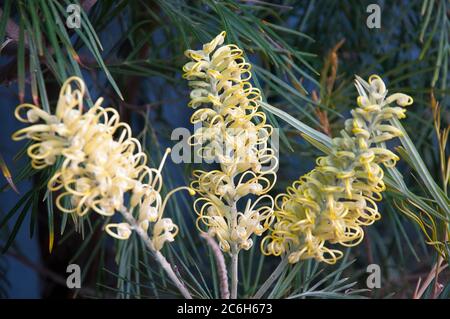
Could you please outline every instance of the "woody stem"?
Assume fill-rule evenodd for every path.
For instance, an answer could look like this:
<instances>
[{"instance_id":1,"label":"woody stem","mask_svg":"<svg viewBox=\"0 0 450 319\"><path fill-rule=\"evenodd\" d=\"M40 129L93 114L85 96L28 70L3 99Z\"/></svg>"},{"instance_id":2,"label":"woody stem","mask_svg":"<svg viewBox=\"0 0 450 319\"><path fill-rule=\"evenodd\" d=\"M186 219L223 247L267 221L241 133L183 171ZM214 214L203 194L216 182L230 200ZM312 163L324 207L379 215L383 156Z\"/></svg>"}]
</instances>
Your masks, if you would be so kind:
<instances>
[{"instance_id":1,"label":"woody stem","mask_svg":"<svg viewBox=\"0 0 450 319\"><path fill-rule=\"evenodd\" d=\"M146 231L139 226L131 213L125 209L122 209L120 212L124 218L131 227L135 230L138 235L144 242L146 246L151 252L155 258L158 263L159 263L173 283L178 289L185 299L192 299L191 295L182 281L178 277L174 271L171 265L167 260L161 253L160 251L156 250L153 244Z\"/></svg>"},{"instance_id":2,"label":"woody stem","mask_svg":"<svg viewBox=\"0 0 450 319\"><path fill-rule=\"evenodd\" d=\"M238 281L238 259L239 249L237 243L232 243L231 246L231 299L237 299ZM236 229L237 225L237 210L236 203L234 203L232 207L231 213L232 217L232 229Z\"/></svg>"}]
</instances>

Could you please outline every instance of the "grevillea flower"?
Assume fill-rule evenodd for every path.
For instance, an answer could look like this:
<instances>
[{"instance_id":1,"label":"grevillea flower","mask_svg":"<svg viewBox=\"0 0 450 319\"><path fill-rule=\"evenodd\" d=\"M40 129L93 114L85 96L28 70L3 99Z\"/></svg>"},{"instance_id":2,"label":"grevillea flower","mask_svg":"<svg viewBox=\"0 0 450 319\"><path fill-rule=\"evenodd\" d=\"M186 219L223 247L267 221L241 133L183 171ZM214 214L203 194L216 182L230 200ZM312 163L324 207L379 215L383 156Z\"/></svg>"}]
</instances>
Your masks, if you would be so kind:
<instances>
[{"instance_id":1,"label":"grevillea flower","mask_svg":"<svg viewBox=\"0 0 450 319\"><path fill-rule=\"evenodd\" d=\"M356 99L359 107L351 111L352 117L345 122L345 129L341 131L341 136L332 140L332 153L318 158L316 167L293 184L285 194L280 194L276 199L276 219L269 235L263 239L262 246L264 253L277 256L287 255L289 263L295 263L300 260L312 258L331 264L335 263L343 254L340 250L328 247L327 243L353 247L362 241L364 234L362 226L370 225L381 217L376 202L382 199L381 193L385 190L385 184L383 180L384 172L381 164L387 167L393 167L399 159L394 153L385 148L384 142L401 135L400 131L388 123L390 119L396 118L400 119L405 117L405 109L398 107L412 105L412 97L399 93L388 96L385 85L380 77L372 75L368 83L357 77L356 86L360 96ZM394 101L398 106L391 106Z\"/></svg>"},{"instance_id":2,"label":"grevillea flower","mask_svg":"<svg viewBox=\"0 0 450 319\"><path fill-rule=\"evenodd\" d=\"M195 201L194 207L198 216L197 225L200 230L207 232L218 239L221 249L226 252L232 250L249 249L253 243L251 238L253 234L260 235L269 227L273 210L273 198L266 194L272 187L276 179L275 171L277 164L274 150L269 147L269 139L274 129L267 123L265 114L258 110L261 98L259 90L253 87L249 81L251 77L250 64L245 61L242 50L234 45L223 45L226 32L222 32L209 43L204 45L202 50L187 50L184 54L192 60L183 67L184 73L183 77L187 79L191 90L189 106L197 109L191 118L191 123L202 126L196 129L191 139L191 145L198 147L199 155L206 160L216 160L220 165L220 170L204 171L198 170L194 172L194 182L190 185L202 196ZM253 201L250 197L241 212L235 203L248 195L257 195L257 199ZM268 206L263 205L264 201L269 202Z\"/></svg>"},{"instance_id":3,"label":"grevillea flower","mask_svg":"<svg viewBox=\"0 0 450 319\"><path fill-rule=\"evenodd\" d=\"M31 125L12 134L14 140L30 139L34 142L27 150L33 168L40 169L54 165L60 157L62 161L48 183L48 190L60 192L56 199L56 205L62 212L85 216L90 210L104 216L112 216L118 211L125 210L125 193L130 195L128 207L138 213L137 225L147 232L152 223L152 241L157 250L161 249L164 243L173 241L178 229L169 218L162 218L165 205L170 193L163 202L160 192L163 184L161 171L170 149L166 153L158 169L146 167L147 158L138 140L132 137L131 129L128 124L121 122L119 115L115 109L101 107L103 99L99 97L94 106L83 112L83 98L85 91L85 83L77 77L71 77L62 86L55 114L49 114L35 105L23 104L16 107L15 114L18 120ZM134 227L127 222L107 224L105 228L108 234L118 239L128 239Z\"/></svg>"}]
</instances>

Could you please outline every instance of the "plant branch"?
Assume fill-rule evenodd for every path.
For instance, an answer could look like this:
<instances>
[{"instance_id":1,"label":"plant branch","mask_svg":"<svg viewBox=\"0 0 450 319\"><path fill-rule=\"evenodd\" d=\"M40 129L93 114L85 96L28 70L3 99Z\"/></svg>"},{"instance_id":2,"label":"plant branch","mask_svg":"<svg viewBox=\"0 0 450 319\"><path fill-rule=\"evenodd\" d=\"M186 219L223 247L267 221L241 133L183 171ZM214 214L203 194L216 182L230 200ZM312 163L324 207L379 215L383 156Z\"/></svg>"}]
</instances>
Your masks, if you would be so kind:
<instances>
[{"instance_id":1,"label":"plant branch","mask_svg":"<svg viewBox=\"0 0 450 319\"><path fill-rule=\"evenodd\" d=\"M440 273L446 268L447 268L448 264L443 265L445 266L440 267L439 262L435 264L435 265L430 272L424 282L422 286L420 286L422 281L420 277L419 279L413 297L413 299L420 299L425 292L426 290L439 273ZM433 291L433 297L437 297L437 295L435 291Z\"/></svg>"},{"instance_id":2,"label":"plant branch","mask_svg":"<svg viewBox=\"0 0 450 319\"><path fill-rule=\"evenodd\" d=\"M231 255L231 299L237 299L238 279L238 255L239 253L237 249L237 245L233 244Z\"/></svg>"},{"instance_id":3,"label":"plant branch","mask_svg":"<svg viewBox=\"0 0 450 319\"><path fill-rule=\"evenodd\" d=\"M228 282L227 268L226 267L225 259L221 251L219 246L215 240L210 236L206 233L201 233L201 237L205 239L207 243L210 247L212 251L216 261L216 265L218 269L218 274L220 285L221 299L230 299L230 294Z\"/></svg>"},{"instance_id":4,"label":"plant branch","mask_svg":"<svg viewBox=\"0 0 450 319\"><path fill-rule=\"evenodd\" d=\"M238 259L239 249L237 243L232 243L231 246L231 299L237 299L238 281L239 281L238 276ZM237 211L236 202L234 202L231 208L232 228L231 227L232 230L236 229L237 225Z\"/></svg>"},{"instance_id":5,"label":"plant branch","mask_svg":"<svg viewBox=\"0 0 450 319\"><path fill-rule=\"evenodd\" d=\"M178 289L185 299L192 299L191 295L182 281L178 277L175 273L171 265L163 255L157 250L155 248L153 244L146 231L139 227L135 219L130 212L129 213L124 207L120 212L125 219L132 227L143 241L147 247L151 252L154 256L157 261L161 266L167 274L171 280Z\"/></svg>"}]
</instances>

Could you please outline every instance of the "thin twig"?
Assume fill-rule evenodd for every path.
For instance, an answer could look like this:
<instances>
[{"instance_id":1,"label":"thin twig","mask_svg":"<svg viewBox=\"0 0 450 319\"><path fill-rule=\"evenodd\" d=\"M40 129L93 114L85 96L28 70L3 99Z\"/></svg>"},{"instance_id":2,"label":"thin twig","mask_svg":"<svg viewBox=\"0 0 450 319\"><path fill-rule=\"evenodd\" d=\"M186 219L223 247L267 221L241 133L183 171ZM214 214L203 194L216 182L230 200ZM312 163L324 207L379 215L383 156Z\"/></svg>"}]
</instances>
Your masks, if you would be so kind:
<instances>
[{"instance_id":1,"label":"thin twig","mask_svg":"<svg viewBox=\"0 0 450 319\"><path fill-rule=\"evenodd\" d=\"M425 292L426 290L439 273L441 273L446 267L447 269L448 263L443 266L439 268L437 263L435 265L428 275L424 282L422 286L420 287L421 282L421 278L419 278L414 295L413 294L413 299L420 299Z\"/></svg>"},{"instance_id":2,"label":"thin twig","mask_svg":"<svg viewBox=\"0 0 450 319\"><path fill-rule=\"evenodd\" d=\"M191 295L182 281L178 277L175 273L171 265L163 255L157 250L155 248L153 244L146 231L140 227L138 225L135 219L130 212L128 212L124 207L120 212L125 219L131 226L136 232L154 256L157 261L165 271L171 280L181 293L185 299L192 299Z\"/></svg>"},{"instance_id":3,"label":"thin twig","mask_svg":"<svg viewBox=\"0 0 450 319\"><path fill-rule=\"evenodd\" d=\"M230 295L228 281L228 277L225 259L221 251L219 246L215 240L210 236L206 233L202 233L200 236L204 238L211 249L215 258L217 269L218 267L218 274L220 286L221 298L224 299L229 299Z\"/></svg>"},{"instance_id":4,"label":"thin twig","mask_svg":"<svg viewBox=\"0 0 450 319\"><path fill-rule=\"evenodd\" d=\"M438 280L440 272L438 271L444 261L444 260L443 256L439 254L435 269L436 269L435 274L435 282L433 288L433 299L436 299L441 292L443 290L439 289L439 284ZM448 240L448 233L446 233L445 238L445 242L449 241ZM447 230L447 223L445 223L445 226Z\"/></svg>"},{"instance_id":5,"label":"thin twig","mask_svg":"<svg viewBox=\"0 0 450 319\"><path fill-rule=\"evenodd\" d=\"M231 257L231 280L232 284L231 289L231 299L237 299L238 281L238 256L239 252L236 244L233 244L234 247L232 248Z\"/></svg>"},{"instance_id":6,"label":"thin twig","mask_svg":"<svg viewBox=\"0 0 450 319\"><path fill-rule=\"evenodd\" d=\"M231 299L237 299L238 281L239 281L238 276L238 259L239 249L237 243L232 243L231 246ZM237 211L236 202L234 202L231 208L232 228L232 229L236 229L237 225Z\"/></svg>"}]
</instances>

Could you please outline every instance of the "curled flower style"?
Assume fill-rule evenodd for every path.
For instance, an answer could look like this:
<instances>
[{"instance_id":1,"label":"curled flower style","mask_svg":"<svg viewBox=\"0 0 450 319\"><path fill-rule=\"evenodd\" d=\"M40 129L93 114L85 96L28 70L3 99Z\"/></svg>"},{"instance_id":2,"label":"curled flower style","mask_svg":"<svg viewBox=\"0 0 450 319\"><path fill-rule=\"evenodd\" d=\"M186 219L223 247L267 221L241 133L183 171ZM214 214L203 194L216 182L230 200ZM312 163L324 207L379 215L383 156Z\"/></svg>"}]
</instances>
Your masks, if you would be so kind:
<instances>
[{"instance_id":1,"label":"curled flower style","mask_svg":"<svg viewBox=\"0 0 450 319\"><path fill-rule=\"evenodd\" d=\"M15 113L18 120L31 125L14 133L12 137L16 141L30 138L34 142L27 150L33 168L42 169L56 164L61 157L61 163L48 183L48 190L60 192L56 199L56 205L63 212L83 216L92 211L104 216L112 216L118 211L123 212L128 204L130 210L138 212L137 225L132 225L127 222L108 224L105 228L105 232L118 239L128 239L135 227L139 227L147 232L152 224L152 241L156 250L160 250L165 242L173 241L178 229L169 218L162 218L165 203L170 194L163 201L160 193L163 183L161 171L170 149L166 153L158 169L146 167L147 158L138 140L132 137L131 129L128 124L121 122L118 112L112 108L103 108L101 104L103 99L99 98L93 106L86 111L83 110L83 97L85 93L85 83L77 77L71 77L62 86L54 116L34 105L24 103L16 108ZM125 202L125 193L131 194L129 203Z\"/></svg>"},{"instance_id":2,"label":"curled flower style","mask_svg":"<svg viewBox=\"0 0 450 319\"><path fill-rule=\"evenodd\" d=\"M222 32L210 42L204 45L202 50L186 50L185 55L192 60L185 64L183 77L188 80L191 89L189 106L196 109L190 120L197 127L189 143L198 149L198 155L206 160L214 160L220 164L220 170L204 171L198 170L194 172L194 180L190 186L202 196L193 203L198 216L197 227L202 231L216 237L223 251L235 254L241 249L248 250L253 244L251 237L254 233L259 236L268 228L272 220L273 208L273 198L267 194L276 181L276 169L278 162L274 151L268 144L274 128L266 123L266 115L258 109L261 100L260 91L249 82L251 78L250 64L245 61L242 50L235 45L224 45L225 32ZM257 196L256 200L249 199L242 213L236 203L241 199L250 195Z\"/></svg>"},{"instance_id":3,"label":"curled flower style","mask_svg":"<svg viewBox=\"0 0 450 319\"><path fill-rule=\"evenodd\" d=\"M355 81L359 96L357 100L358 107L351 111L352 118L345 121L345 129L341 131L341 135L332 140L332 153L317 159L315 168L288 187L286 193L278 195L276 199L275 222L268 235L263 239L262 246L263 253L277 256L286 255L290 263L295 263L300 260L312 258L331 264L335 263L343 254L340 250L327 247L327 243L348 246L355 246L363 240L364 232L362 226L369 226L381 217L376 201L383 199L381 194L386 188L383 179L384 173L381 163L386 167L393 167L400 158L385 147L384 142L401 135L400 131L389 124L389 120L405 118L405 107L413 103L412 97L399 93L388 96L385 85L380 77L374 75L369 78L368 83L360 78ZM394 101L399 106L390 106Z\"/></svg>"}]
</instances>

